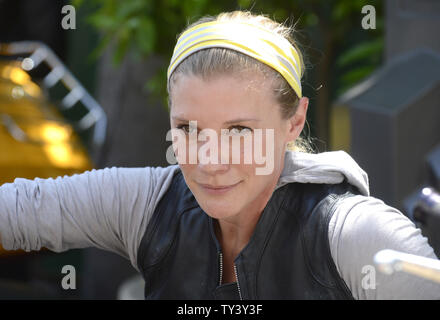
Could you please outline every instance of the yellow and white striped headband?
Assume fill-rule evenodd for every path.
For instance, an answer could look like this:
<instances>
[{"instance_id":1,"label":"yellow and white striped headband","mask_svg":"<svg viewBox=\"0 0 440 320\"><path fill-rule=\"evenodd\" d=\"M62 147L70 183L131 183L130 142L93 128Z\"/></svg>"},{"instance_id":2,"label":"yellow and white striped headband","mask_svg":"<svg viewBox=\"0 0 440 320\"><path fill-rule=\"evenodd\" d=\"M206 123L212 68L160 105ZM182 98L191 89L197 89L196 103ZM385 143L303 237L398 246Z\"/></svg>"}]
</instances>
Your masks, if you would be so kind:
<instances>
[{"instance_id":1,"label":"yellow and white striped headband","mask_svg":"<svg viewBox=\"0 0 440 320\"><path fill-rule=\"evenodd\" d=\"M218 47L231 49L237 51L254 58L278 71L286 80L294 90L300 99L302 97L301 78L301 68L300 59L298 53L288 40L264 28L248 23L243 22L221 21L214 21L196 25L183 33L179 38L175 47L168 70L167 76L169 81L171 75L178 65L188 56L200 50L209 48Z\"/></svg>"}]
</instances>

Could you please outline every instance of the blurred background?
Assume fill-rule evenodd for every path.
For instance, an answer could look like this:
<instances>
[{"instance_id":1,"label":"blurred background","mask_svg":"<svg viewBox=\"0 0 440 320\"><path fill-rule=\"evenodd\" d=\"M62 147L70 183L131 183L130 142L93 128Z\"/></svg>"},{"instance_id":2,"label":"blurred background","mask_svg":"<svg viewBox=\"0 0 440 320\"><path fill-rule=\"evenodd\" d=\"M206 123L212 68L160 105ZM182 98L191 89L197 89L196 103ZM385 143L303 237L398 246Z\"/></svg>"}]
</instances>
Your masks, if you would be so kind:
<instances>
[{"instance_id":1,"label":"blurred background","mask_svg":"<svg viewBox=\"0 0 440 320\"><path fill-rule=\"evenodd\" d=\"M166 70L178 34L190 23L205 15L214 15L223 11L244 9L266 14L277 21L296 25L296 39L306 59L306 69L303 81L304 95L310 98L307 135L311 137L317 151L346 150L369 175L372 195L401 210L411 218L417 192L424 186L440 187L440 36L440 2L436 0L289 0L255 1L243 0L96 0L82 1L52 0L0 0L0 184L13 181L15 177L46 178L112 166L133 167L168 165L165 156L169 144L165 139L169 124L166 102ZM30 253L0 251L0 298L116 299L121 297L121 287L138 274L128 261L112 253L90 248L56 254L45 250ZM76 267L77 289L64 291L60 285L62 277L61 270L64 265L72 265Z\"/></svg>"}]
</instances>

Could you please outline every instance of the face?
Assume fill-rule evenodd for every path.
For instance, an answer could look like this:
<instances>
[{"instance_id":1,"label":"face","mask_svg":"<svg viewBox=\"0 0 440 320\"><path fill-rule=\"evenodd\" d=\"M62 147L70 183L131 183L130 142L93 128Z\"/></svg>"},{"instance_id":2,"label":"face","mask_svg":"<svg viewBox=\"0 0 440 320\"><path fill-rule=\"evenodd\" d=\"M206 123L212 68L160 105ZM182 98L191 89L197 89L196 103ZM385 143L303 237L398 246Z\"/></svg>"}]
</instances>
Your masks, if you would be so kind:
<instances>
[{"instance_id":1,"label":"face","mask_svg":"<svg viewBox=\"0 0 440 320\"><path fill-rule=\"evenodd\" d=\"M179 128L184 132L187 140L192 133L208 130L217 134L219 148L217 164L198 161L194 163L178 161L186 182L202 209L209 215L217 219L232 219L239 216L257 214L263 210L275 187L284 165L284 156L286 144L299 136L304 124L308 101L302 99L296 115L289 119L282 119L280 109L270 86L261 76L255 75L244 77L221 75L208 80L195 76L180 76L173 86L170 113L171 128ZM232 151L227 153L220 149L223 128L228 130L230 139L236 134L253 138L253 142L258 131L262 133L261 155L268 155L269 147L273 150L273 167L268 174L256 174L257 168L265 166L253 159L251 163L244 161L244 153L250 152L245 146L243 137L240 149L241 158L238 164L232 162ZM189 121L197 121L197 131L190 131ZM201 150L206 142L198 141L197 150ZM273 139L267 133L273 131Z\"/></svg>"}]
</instances>

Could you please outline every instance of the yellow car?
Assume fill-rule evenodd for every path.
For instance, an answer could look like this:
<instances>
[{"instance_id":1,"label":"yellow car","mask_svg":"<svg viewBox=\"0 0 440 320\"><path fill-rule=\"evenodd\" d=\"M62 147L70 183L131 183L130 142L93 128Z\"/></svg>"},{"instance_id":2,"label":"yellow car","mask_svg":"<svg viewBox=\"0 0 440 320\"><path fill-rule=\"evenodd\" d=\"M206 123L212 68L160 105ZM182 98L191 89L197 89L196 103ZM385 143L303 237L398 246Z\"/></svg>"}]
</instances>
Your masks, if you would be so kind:
<instances>
[{"instance_id":1,"label":"yellow car","mask_svg":"<svg viewBox=\"0 0 440 320\"><path fill-rule=\"evenodd\" d=\"M70 175L92 169L93 165L86 149L77 133L76 128L87 129L95 125L94 143L99 144L103 143L105 128L105 116L100 107L64 66L49 48L39 43L31 42L0 45L0 185L7 182L12 182L17 177L32 179L36 177L45 178ZM63 117L59 109L73 106L81 101L90 111L75 127ZM63 82L69 92L59 106L53 105L47 93L47 88L54 85L58 82ZM28 71L45 62L49 66L50 71L41 84L34 82ZM30 53L32 57L23 59L10 59L10 55ZM0 246L0 255L18 253L3 251Z\"/></svg>"}]
</instances>

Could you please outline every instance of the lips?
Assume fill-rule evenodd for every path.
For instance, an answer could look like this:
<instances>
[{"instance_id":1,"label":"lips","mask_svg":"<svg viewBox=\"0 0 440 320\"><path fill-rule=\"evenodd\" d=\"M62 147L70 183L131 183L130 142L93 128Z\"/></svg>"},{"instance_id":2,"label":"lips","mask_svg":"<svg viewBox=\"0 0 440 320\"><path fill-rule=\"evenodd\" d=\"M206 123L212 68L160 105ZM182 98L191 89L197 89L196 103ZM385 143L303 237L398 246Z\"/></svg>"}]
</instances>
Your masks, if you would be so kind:
<instances>
[{"instance_id":1,"label":"lips","mask_svg":"<svg viewBox=\"0 0 440 320\"><path fill-rule=\"evenodd\" d=\"M240 180L240 182L230 185L215 185L198 183L200 187L208 193L217 194L225 193L233 189L242 182Z\"/></svg>"}]
</instances>

